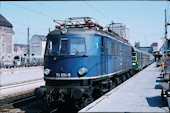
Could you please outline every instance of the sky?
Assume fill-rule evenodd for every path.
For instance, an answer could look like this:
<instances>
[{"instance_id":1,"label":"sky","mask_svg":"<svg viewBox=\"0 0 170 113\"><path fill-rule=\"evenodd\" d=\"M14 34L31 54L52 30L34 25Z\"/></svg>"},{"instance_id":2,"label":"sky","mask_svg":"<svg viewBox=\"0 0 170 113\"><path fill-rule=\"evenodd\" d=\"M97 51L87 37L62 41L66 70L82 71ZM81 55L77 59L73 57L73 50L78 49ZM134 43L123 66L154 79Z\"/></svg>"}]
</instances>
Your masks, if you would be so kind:
<instances>
[{"instance_id":1,"label":"sky","mask_svg":"<svg viewBox=\"0 0 170 113\"><path fill-rule=\"evenodd\" d=\"M43 35L48 35L49 29L54 30L56 23L53 22L53 20L64 20L71 17L80 17L84 16L93 17L98 20L99 24L105 27L107 25L112 21L116 23L122 23L128 26L130 30L130 42L133 46L135 42L140 42L140 46L150 46L154 42L158 42L162 38L164 38L165 27L165 21L164 10L167 9L167 19L170 23L170 2L166 1L29 1L25 1L20 2L20 1L11 2L2 1L0 4L0 12L8 21L12 23L13 29L15 33L13 37L14 39L14 43L27 43L27 28L30 27L30 39L34 34ZM170 39L170 25L168 28L168 36Z\"/></svg>"}]
</instances>

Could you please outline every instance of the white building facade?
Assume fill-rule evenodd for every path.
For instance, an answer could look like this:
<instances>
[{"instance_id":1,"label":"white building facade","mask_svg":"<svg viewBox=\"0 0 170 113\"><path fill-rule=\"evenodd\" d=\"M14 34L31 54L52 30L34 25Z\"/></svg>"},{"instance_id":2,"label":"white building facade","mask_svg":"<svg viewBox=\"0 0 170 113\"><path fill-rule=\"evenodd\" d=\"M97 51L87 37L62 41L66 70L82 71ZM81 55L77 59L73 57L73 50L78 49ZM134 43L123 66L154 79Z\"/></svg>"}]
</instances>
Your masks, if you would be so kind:
<instances>
[{"instance_id":1,"label":"white building facade","mask_svg":"<svg viewBox=\"0 0 170 113\"><path fill-rule=\"evenodd\" d=\"M121 37L129 41L130 40L129 27L125 25L121 24L114 24L113 29L113 31L119 35Z\"/></svg>"},{"instance_id":2,"label":"white building facade","mask_svg":"<svg viewBox=\"0 0 170 113\"><path fill-rule=\"evenodd\" d=\"M27 56L27 52L28 48L27 50L28 46L27 44L14 44L14 56Z\"/></svg>"},{"instance_id":3,"label":"white building facade","mask_svg":"<svg viewBox=\"0 0 170 113\"><path fill-rule=\"evenodd\" d=\"M33 35L30 41L30 61L36 61L34 60L38 61L37 60L43 61L44 57L46 42L46 36L42 35Z\"/></svg>"},{"instance_id":4,"label":"white building facade","mask_svg":"<svg viewBox=\"0 0 170 113\"><path fill-rule=\"evenodd\" d=\"M7 20L0 14L0 60L1 64L3 63L4 65L8 65L12 63L13 61L13 37L14 33L12 28L13 28L12 24Z\"/></svg>"}]
</instances>

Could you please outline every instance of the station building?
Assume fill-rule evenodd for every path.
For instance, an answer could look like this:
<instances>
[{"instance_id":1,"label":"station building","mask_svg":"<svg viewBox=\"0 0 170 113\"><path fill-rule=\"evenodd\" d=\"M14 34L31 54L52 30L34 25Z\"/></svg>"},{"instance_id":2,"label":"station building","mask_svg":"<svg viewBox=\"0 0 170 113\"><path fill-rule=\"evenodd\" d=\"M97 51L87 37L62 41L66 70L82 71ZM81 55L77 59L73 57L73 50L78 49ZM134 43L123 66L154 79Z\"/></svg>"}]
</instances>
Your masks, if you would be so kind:
<instances>
[{"instance_id":1,"label":"station building","mask_svg":"<svg viewBox=\"0 0 170 113\"><path fill-rule=\"evenodd\" d=\"M0 63L6 65L11 64L13 59L13 37L14 33L12 24L3 16L0 13Z\"/></svg>"}]
</instances>

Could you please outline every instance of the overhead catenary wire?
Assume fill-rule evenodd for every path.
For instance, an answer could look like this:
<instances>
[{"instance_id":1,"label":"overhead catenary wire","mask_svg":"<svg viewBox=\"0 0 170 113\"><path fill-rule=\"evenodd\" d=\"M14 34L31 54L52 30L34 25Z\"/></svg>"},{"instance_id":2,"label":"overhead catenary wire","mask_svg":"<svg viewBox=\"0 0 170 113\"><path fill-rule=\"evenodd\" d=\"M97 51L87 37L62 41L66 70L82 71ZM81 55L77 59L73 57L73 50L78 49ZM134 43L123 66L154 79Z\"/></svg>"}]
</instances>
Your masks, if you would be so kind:
<instances>
[{"instance_id":1,"label":"overhead catenary wire","mask_svg":"<svg viewBox=\"0 0 170 113\"><path fill-rule=\"evenodd\" d=\"M55 17L50 16L39 11L37 11L30 8L28 8L21 5L18 5L19 4L11 3L11 2L8 2L10 4L22 8L26 10L47 17L47 18L50 18L50 20L54 20L55 19ZM47 9L50 9L48 8L42 3L39 2L41 6L46 7ZM39 27L35 27L39 29L43 29ZM33 25L31 25L32 27ZM36 26L34 25L34 27ZM43 30L45 30L44 28ZM63 13L62 13L63 14ZM30 25L29 25L30 26Z\"/></svg>"},{"instance_id":2,"label":"overhead catenary wire","mask_svg":"<svg viewBox=\"0 0 170 113\"><path fill-rule=\"evenodd\" d=\"M28 27L32 27L32 29L36 29L37 30L36 28L38 28L38 31L40 29L44 31L48 31L49 30L42 27L43 26L39 27L41 26L37 26L34 24L35 25L31 24L26 23L28 22L24 23L23 23L16 21L15 20L13 17L11 21L10 19L11 22L16 24ZM5 7L3 7L4 11L7 10ZM9 12L10 11L4 13L8 13L8 15L10 15Z\"/></svg>"},{"instance_id":3,"label":"overhead catenary wire","mask_svg":"<svg viewBox=\"0 0 170 113\"><path fill-rule=\"evenodd\" d=\"M85 1L85 3L97 12L101 15L106 19L109 21L112 21L98 9L93 6L87 1Z\"/></svg>"},{"instance_id":4,"label":"overhead catenary wire","mask_svg":"<svg viewBox=\"0 0 170 113\"><path fill-rule=\"evenodd\" d=\"M22 8L29 11L43 16L51 19L54 20L54 17L52 17L48 15L38 11L25 7L14 3L8 2L6 3L8 3L15 6Z\"/></svg>"},{"instance_id":5,"label":"overhead catenary wire","mask_svg":"<svg viewBox=\"0 0 170 113\"><path fill-rule=\"evenodd\" d=\"M45 3L39 2L39 4L47 9L49 9L49 7L48 7L45 5L43 4ZM57 12L64 16L67 16L70 17L62 11L61 13L61 10ZM50 6L50 10L51 9L54 9L51 11L55 11L56 9Z\"/></svg>"},{"instance_id":6,"label":"overhead catenary wire","mask_svg":"<svg viewBox=\"0 0 170 113\"><path fill-rule=\"evenodd\" d=\"M45 34L48 33L48 29L46 29L39 26L36 26L36 25L31 25L27 23L16 22L15 20L11 20L11 22L19 25L25 26L26 29L27 27L31 27L31 29L35 29L34 31L36 30L37 31L39 32L39 31L42 31L43 30L43 32L46 31ZM18 29L19 27L14 26L14 32L15 34L22 34L23 35L26 34L26 32L23 32L23 29L21 30ZM25 10L28 10L30 11L33 12L34 10L29 10L29 8ZM25 8L22 6L21 7L18 4L17 6L19 6L20 8ZM41 16L43 14L44 17L45 15L43 13L40 13ZM18 36L16 36L16 38L21 36L18 35ZM35 13L39 14L38 12L34 12ZM14 5L13 3L10 3L10 4ZM50 18L50 17L47 17ZM30 34L33 35L33 34ZM39 28L37 29L37 28ZM7 2L8 3L8 2ZM16 5L16 4L15 5ZM5 7L4 7L5 8ZM36 33L35 33L36 34ZM25 37L25 36L24 37Z\"/></svg>"},{"instance_id":7,"label":"overhead catenary wire","mask_svg":"<svg viewBox=\"0 0 170 113\"><path fill-rule=\"evenodd\" d=\"M106 8L109 9L110 12L115 14L116 16L113 17L119 17L117 18L121 19L119 15L106 3L106 0L104 0L103 3Z\"/></svg>"},{"instance_id":8,"label":"overhead catenary wire","mask_svg":"<svg viewBox=\"0 0 170 113\"><path fill-rule=\"evenodd\" d=\"M38 26L37 26L29 24L20 23L13 20L12 21L13 23L24 26L29 27L30 27L37 30L36 28L40 29L47 32L49 30Z\"/></svg>"}]
</instances>

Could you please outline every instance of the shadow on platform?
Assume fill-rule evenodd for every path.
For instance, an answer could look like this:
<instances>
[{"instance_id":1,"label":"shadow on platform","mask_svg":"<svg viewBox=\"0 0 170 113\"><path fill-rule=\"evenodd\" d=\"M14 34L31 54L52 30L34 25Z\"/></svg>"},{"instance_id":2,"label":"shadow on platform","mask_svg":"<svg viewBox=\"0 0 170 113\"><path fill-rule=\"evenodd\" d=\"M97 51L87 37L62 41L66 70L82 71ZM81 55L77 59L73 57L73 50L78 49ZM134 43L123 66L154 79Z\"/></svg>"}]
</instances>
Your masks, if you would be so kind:
<instances>
[{"instance_id":1,"label":"shadow on platform","mask_svg":"<svg viewBox=\"0 0 170 113\"><path fill-rule=\"evenodd\" d=\"M156 84L158 85L155 85L155 89L161 89L160 85Z\"/></svg>"},{"instance_id":2,"label":"shadow on platform","mask_svg":"<svg viewBox=\"0 0 170 113\"><path fill-rule=\"evenodd\" d=\"M166 107L167 106L165 101L163 101L161 100L161 96L157 96L153 97L146 97L146 99L150 107Z\"/></svg>"},{"instance_id":3,"label":"shadow on platform","mask_svg":"<svg viewBox=\"0 0 170 113\"><path fill-rule=\"evenodd\" d=\"M156 80L156 82L162 82L162 80Z\"/></svg>"}]
</instances>

